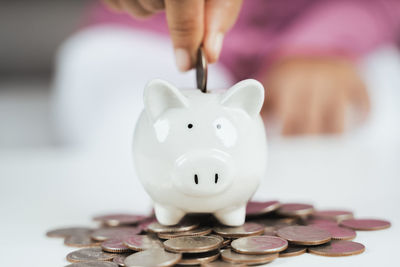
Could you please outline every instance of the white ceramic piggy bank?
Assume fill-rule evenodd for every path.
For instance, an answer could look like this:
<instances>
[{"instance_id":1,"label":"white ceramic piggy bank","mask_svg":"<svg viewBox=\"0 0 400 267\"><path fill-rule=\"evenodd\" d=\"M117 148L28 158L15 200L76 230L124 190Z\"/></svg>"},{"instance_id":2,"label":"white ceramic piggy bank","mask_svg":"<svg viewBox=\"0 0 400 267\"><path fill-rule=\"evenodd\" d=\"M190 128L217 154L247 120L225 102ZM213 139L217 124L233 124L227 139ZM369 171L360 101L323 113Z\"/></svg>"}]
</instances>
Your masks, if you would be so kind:
<instances>
[{"instance_id":1,"label":"white ceramic piggy bank","mask_svg":"<svg viewBox=\"0 0 400 267\"><path fill-rule=\"evenodd\" d=\"M264 100L264 88L258 81L249 79L240 82L222 93L203 93L198 89L179 90L172 85L162 80L153 80L145 87L144 98L145 109L142 113L136 126L133 144L134 161L137 173L145 189L154 201L154 209L157 220L162 224L167 225L177 224L186 213L212 213L224 225L237 226L244 223L246 203L254 193L265 172L267 151L265 129L259 113Z\"/></svg>"}]
</instances>

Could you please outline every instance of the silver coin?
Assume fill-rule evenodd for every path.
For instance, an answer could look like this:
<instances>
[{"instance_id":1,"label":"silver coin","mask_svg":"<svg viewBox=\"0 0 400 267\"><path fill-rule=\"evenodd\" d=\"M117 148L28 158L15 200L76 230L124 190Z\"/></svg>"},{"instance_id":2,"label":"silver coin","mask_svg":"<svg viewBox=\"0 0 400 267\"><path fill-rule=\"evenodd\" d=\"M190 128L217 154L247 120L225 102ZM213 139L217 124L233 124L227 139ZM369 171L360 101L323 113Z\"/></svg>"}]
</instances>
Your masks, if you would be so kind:
<instances>
[{"instance_id":1,"label":"silver coin","mask_svg":"<svg viewBox=\"0 0 400 267\"><path fill-rule=\"evenodd\" d=\"M93 248L85 248L69 253L66 257L67 260L71 262L94 261L109 261L113 259L116 255L116 254L109 253L105 252L99 247L95 247Z\"/></svg>"},{"instance_id":2,"label":"silver coin","mask_svg":"<svg viewBox=\"0 0 400 267\"><path fill-rule=\"evenodd\" d=\"M261 202L251 201L247 203L246 210L246 216L255 216L269 213L279 208L281 202L275 201Z\"/></svg>"},{"instance_id":3,"label":"silver coin","mask_svg":"<svg viewBox=\"0 0 400 267\"><path fill-rule=\"evenodd\" d=\"M204 267L245 267L248 265L237 263L232 263L220 260L216 260L208 263L202 263L201 266Z\"/></svg>"},{"instance_id":4,"label":"silver coin","mask_svg":"<svg viewBox=\"0 0 400 267\"><path fill-rule=\"evenodd\" d=\"M101 243L101 247L103 250L104 251L112 253L124 253L130 251L129 247L128 247L123 243L122 239L118 238L113 238L115 239L109 239Z\"/></svg>"},{"instance_id":5,"label":"silver coin","mask_svg":"<svg viewBox=\"0 0 400 267\"><path fill-rule=\"evenodd\" d=\"M105 228L99 229L95 231L91 234L91 238L98 241L104 241L108 239L117 238L121 238L121 239L131 235L139 234L142 230L136 227L111 227L109 228Z\"/></svg>"},{"instance_id":6,"label":"silver coin","mask_svg":"<svg viewBox=\"0 0 400 267\"><path fill-rule=\"evenodd\" d=\"M149 218L147 216L131 214L109 214L107 215L97 216L93 218L94 221L98 221L101 222L106 225L111 226L115 226L126 225L137 224Z\"/></svg>"},{"instance_id":7,"label":"silver coin","mask_svg":"<svg viewBox=\"0 0 400 267\"><path fill-rule=\"evenodd\" d=\"M138 252L133 254L127 257L124 262L126 267L164 267L171 266L179 262L182 256L181 254L168 252L161 248L153 249Z\"/></svg>"},{"instance_id":8,"label":"silver coin","mask_svg":"<svg viewBox=\"0 0 400 267\"><path fill-rule=\"evenodd\" d=\"M114 257L112 261L118 265L119 266L125 267L124 261L128 256L132 255L132 253L129 253L125 254L120 254L115 257Z\"/></svg>"},{"instance_id":9,"label":"silver coin","mask_svg":"<svg viewBox=\"0 0 400 267\"><path fill-rule=\"evenodd\" d=\"M314 212L314 208L313 206L308 204L294 203L285 203L287 204L282 204L277 210L277 214L284 216L293 216L302 217L310 215Z\"/></svg>"},{"instance_id":10,"label":"silver coin","mask_svg":"<svg viewBox=\"0 0 400 267\"><path fill-rule=\"evenodd\" d=\"M176 225L170 226L161 225L160 223L156 222L152 223L147 226L147 230L150 232L155 233L172 233L188 231L196 228L200 225L198 223L192 222L188 220L183 220L183 221Z\"/></svg>"},{"instance_id":11,"label":"silver coin","mask_svg":"<svg viewBox=\"0 0 400 267\"><path fill-rule=\"evenodd\" d=\"M182 259L180 260L178 264L181 265L197 265L214 261L218 258L220 254L219 250L213 250L215 251L211 251L203 253L192 253L186 254L185 252L182 256Z\"/></svg>"},{"instance_id":12,"label":"silver coin","mask_svg":"<svg viewBox=\"0 0 400 267\"><path fill-rule=\"evenodd\" d=\"M318 245L326 243L331 240L331 235L328 231L318 228L311 226L289 226L279 229L277 232L277 236L287 240L292 244L303 245Z\"/></svg>"},{"instance_id":13,"label":"silver coin","mask_svg":"<svg viewBox=\"0 0 400 267\"><path fill-rule=\"evenodd\" d=\"M164 246L166 250L173 252L198 253L211 251L217 249L221 247L222 243L221 239L214 236L190 236L186 237L179 237L170 239L164 242Z\"/></svg>"},{"instance_id":14,"label":"silver coin","mask_svg":"<svg viewBox=\"0 0 400 267\"><path fill-rule=\"evenodd\" d=\"M207 59L202 47L199 47L198 54L197 53L196 72L196 78L197 88L201 90L204 93L208 92L207 91Z\"/></svg>"},{"instance_id":15,"label":"silver coin","mask_svg":"<svg viewBox=\"0 0 400 267\"><path fill-rule=\"evenodd\" d=\"M297 256L305 253L307 249L306 247L297 246L293 245L290 245L287 249L279 253L279 257L288 257Z\"/></svg>"},{"instance_id":16,"label":"silver coin","mask_svg":"<svg viewBox=\"0 0 400 267\"><path fill-rule=\"evenodd\" d=\"M275 253L280 252L284 250L288 247L288 242L282 238L271 236L252 236L250 237L243 237L232 241L231 246L234 251L239 253L250 254L262 254Z\"/></svg>"},{"instance_id":17,"label":"silver coin","mask_svg":"<svg viewBox=\"0 0 400 267\"><path fill-rule=\"evenodd\" d=\"M67 228L61 228L52 230L47 232L46 234L48 237L65 238L69 236L83 235L90 234L92 231L92 229L85 227L69 227Z\"/></svg>"},{"instance_id":18,"label":"silver coin","mask_svg":"<svg viewBox=\"0 0 400 267\"><path fill-rule=\"evenodd\" d=\"M158 237L162 239L169 239L177 237L186 236L198 236L207 235L211 233L213 229L207 226L202 226L195 229L187 231L182 232L168 233L158 233Z\"/></svg>"},{"instance_id":19,"label":"silver coin","mask_svg":"<svg viewBox=\"0 0 400 267\"><path fill-rule=\"evenodd\" d=\"M349 211L339 210L321 210L319 211L315 211L313 214L313 218L318 219L322 219L333 220L337 222L339 222L348 219L352 219L353 217L353 213Z\"/></svg>"},{"instance_id":20,"label":"silver coin","mask_svg":"<svg viewBox=\"0 0 400 267\"><path fill-rule=\"evenodd\" d=\"M256 255L243 254L237 253L229 249L225 249L221 251L221 257L223 261L234 263L249 264L249 265L262 264L268 263L272 261L277 258L279 254L277 253L270 254Z\"/></svg>"},{"instance_id":21,"label":"silver coin","mask_svg":"<svg viewBox=\"0 0 400 267\"><path fill-rule=\"evenodd\" d=\"M126 246L132 250L137 251L141 251L154 248L162 248L163 246L160 240L157 238L151 235L133 235L128 237L123 241Z\"/></svg>"},{"instance_id":22,"label":"silver coin","mask_svg":"<svg viewBox=\"0 0 400 267\"><path fill-rule=\"evenodd\" d=\"M95 242L91 239L90 235L71 235L73 236L69 236L64 239L64 244L68 246L75 247L91 247L100 246L100 242Z\"/></svg>"},{"instance_id":23,"label":"silver coin","mask_svg":"<svg viewBox=\"0 0 400 267\"><path fill-rule=\"evenodd\" d=\"M224 237L231 238L235 238L247 236L260 235L264 232L264 226L256 223L246 223L241 226L236 227L222 226L217 226L213 228L213 231L217 234Z\"/></svg>"},{"instance_id":24,"label":"silver coin","mask_svg":"<svg viewBox=\"0 0 400 267\"><path fill-rule=\"evenodd\" d=\"M89 261L85 262L79 262L70 264L64 267L118 267L118 265L117 264L113 262L101 261Z\"/></svg>"}]
</instances>

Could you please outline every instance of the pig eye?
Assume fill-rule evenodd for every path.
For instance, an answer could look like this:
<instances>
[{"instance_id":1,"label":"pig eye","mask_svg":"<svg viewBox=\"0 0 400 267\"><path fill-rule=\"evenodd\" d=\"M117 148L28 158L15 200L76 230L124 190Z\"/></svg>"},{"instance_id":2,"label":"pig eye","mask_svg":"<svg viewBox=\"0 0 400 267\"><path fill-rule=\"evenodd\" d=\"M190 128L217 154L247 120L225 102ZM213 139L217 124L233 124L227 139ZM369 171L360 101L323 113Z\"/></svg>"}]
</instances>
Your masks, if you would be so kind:
<instances>
[{"instance_id":1,"label":"pig eye","mask_svg":"<svg viewBox=\"0 0 400 267\"><path fill-rule=\"evenodd\" d=\"M217 124L216 127L217 129L221 129L221 124Z\"/></svg>"},{"instance_id":2,"label":"pig eye","mask_svg":"<svg viewBox=\"0 0 400 267\"><path fill-rule=\"evenodd\" d=\"M188 124L187 126L190 130L193 126L193 124Z\"/></svg>"}]
</instances>

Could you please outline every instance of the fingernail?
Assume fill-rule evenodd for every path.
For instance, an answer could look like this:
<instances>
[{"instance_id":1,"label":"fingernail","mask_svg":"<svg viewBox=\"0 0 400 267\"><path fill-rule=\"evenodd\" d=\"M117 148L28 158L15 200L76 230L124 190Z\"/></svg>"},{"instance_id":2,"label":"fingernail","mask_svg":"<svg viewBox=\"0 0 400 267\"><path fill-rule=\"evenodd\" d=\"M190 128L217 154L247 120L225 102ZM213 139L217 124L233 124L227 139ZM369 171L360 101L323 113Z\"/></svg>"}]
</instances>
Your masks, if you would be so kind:
<instances>
[{"instance_id":1,"label":"fingernail","mask_svg":"<svg viewBox=\"0 0 400 267\"><path fill-rule=\"evenodd\" d=\"M215 56L215 58L218 58L222 48L223 39L224 35L221 33L217 33L219 34L216 34L214 41L213 48Z\"/></svg>"},{"instance_id":2,"label":"fingernail","mask_svg":"<svg viewBox=\"0 0 400 267\"><path fill-rule=\"evenodd\" d=\"M187 50L181 48L177 48L176 50L175 48L175 56L176 64L179 70L183 72L184 71L188 71L186 70L190 69L190 56Z\"/></svg>"}]
</instances>

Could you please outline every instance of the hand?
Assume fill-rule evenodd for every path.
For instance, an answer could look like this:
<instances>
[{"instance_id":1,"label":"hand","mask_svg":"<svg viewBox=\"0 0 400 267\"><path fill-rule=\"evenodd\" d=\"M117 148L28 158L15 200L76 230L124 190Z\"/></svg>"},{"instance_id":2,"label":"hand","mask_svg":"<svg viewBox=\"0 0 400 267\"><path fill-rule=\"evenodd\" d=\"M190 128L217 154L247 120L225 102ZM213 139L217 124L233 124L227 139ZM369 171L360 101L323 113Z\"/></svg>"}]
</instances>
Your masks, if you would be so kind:
<instances>
[{"instance_id":1,"label":"hand","mask_svg":"<svg viewBox=\"0 0 400 267\"><path fill-rule=\"evenodd\" d=\"M235 22L241 6L242 0L105 0L106 3L115 10L125 11L135 17L142 18L148 17L164 9L166 10L167 21L175 52L176 63L180 71L186 71L193 67L196 62L197 50L202 43L209 63L213 63L218 59L222 45L224 34L232 27Z\"/></svg>"},{"instance_id":2,"label":"hand","mask_svg":"<svg viewBox=\"0 0 400 267\"><path fill-rule=\"evenodd\" d=\"M282 134L286 135L305 134L336 133L343 132L345 123L346 111L349 106L356 106L361 110L363 115L367 114L369 110L369 98L367 94L365 86L357 72L355 65L351 62L345 59L337 58L290 58L282 60L274 64L263 80L266 89L270 96L263 110L263 115L271 112L279 119L282 124Z\"/></svg>"}]
</instances>

